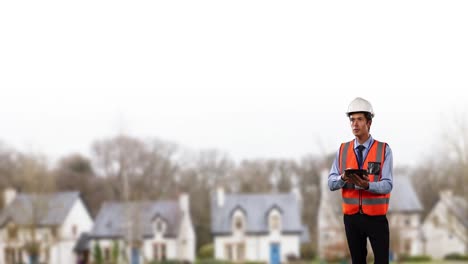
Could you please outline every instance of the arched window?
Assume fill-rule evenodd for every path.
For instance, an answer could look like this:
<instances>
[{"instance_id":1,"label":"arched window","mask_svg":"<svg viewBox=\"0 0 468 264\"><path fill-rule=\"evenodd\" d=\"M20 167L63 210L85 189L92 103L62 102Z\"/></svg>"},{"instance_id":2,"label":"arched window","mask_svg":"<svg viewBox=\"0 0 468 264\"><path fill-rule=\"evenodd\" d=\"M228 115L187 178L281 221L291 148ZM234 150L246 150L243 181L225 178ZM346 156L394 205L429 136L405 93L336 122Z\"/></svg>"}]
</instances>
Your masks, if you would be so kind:
<instances>
[{"instance_id":1,"label":"arched window","mask_svg":"<svg viewBox=\"0 0 468 264\"><path fill-rule=\"evenodd\" d=\"M281 215L279 211L275 208L270 211L268 221L269 225L269 229L272 231L279 231L281 228Z\"/></svg>"},{"instance_id":2,"label":"arched window","mask_svg":"<svg viewBox=\"0 0 468 264\"><path fill-rule=\"evenodd\" d=\"M232 228L234 232L241 232L245 231L246 227L246 216L243 210L242 210L238 208L238 209L235 210L232 216Z\"/></svg>"},{"instance_id":3,"label":"arched window","mask_svg":"<svg viewBox=\"0 0 468 264\"><path fill-rule=\"evenodd\" d=\"M157 219L156 217L153 224L155 233L163 234L165 232L166 228L166 224L164 220L158 217Z\"/></svg>"}]
</instances>

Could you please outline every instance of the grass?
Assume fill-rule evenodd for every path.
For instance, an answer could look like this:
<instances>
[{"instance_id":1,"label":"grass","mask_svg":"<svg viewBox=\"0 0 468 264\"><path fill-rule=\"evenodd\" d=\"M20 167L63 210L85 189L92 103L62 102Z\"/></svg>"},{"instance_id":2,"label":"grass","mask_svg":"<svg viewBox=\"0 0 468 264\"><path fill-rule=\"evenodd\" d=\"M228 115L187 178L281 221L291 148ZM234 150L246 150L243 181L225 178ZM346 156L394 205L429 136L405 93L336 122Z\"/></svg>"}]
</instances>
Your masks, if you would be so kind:
<instances>
[{"instance_id":1,"label":"grass","mask_svg":"<svg viewBox=\"0 0 468 264\"><path fill-rule=\"evenodd\" d=\"M432 260L434 261L424 262L401 262L401 264L459 264L468 263L465 261L442 261ZM322 264L317 260L316 261L308 262L303 263L305 264ZM339 262L335 262L337 263L326 263L329 264L339 264ZM392 264L396 264L398 262L389 262ZM367 262L370 263L374 263L372 262Z\"/></svg>"}]
</instances>

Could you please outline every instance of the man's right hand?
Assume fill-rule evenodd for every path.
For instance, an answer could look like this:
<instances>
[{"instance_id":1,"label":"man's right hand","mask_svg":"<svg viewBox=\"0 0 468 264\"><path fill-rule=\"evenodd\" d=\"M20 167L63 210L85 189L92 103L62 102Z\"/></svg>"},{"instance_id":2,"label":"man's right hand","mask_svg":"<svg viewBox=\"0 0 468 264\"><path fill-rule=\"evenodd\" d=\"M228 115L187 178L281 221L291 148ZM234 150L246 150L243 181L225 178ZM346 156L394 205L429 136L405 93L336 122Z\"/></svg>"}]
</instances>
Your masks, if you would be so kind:
<instances>
[{"instance_id":1,"label":"man's right hand","mask_svg":"<svg viewBox=\"0 0 468 264\"><path fill-rule=\"evenodd\" d=\"M340 175L341 180L345 182L348 182L349 180L349 176L346 176L344 172L343 174Z\"/></svg>"}]
</instances>

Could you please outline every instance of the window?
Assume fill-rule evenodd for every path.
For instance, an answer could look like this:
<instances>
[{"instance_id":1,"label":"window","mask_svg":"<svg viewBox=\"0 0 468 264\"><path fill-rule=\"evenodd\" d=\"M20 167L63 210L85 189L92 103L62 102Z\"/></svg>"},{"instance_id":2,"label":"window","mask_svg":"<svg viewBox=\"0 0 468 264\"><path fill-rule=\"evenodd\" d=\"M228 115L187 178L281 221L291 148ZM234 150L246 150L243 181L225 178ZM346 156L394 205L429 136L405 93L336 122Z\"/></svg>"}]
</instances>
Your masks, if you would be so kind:
<instances>
[{"instance_id":1,"label":"window","mask_svg":"<svg viewBox=\"0 0 468 264\"><path fill-rule=\"evenodd\" d=\"M410 219L405 219L405 225L407 226L411 226L411 222Z\"/></svg>"},{"instance_id":2,"label":"window","mask_svg":"<svg viewBox=\"0 0 468 264\"><path fill-rule=\"evenodd\" d=\"M410 239L406 239L404 242L404 250L405 254L408 254L408 256L411 252L411 241Z\"/></svg>"},{"instance_id":3,"label":"window","mask_svg":"<svg viewBox=\"0 0 468 264\"><path fill-rule=\"evenodd\" d=\"M73 225L72 228L72 233L73 237L76 237L78 232L78 230L76 229L78 229L76 225Z\"/></svg>"},{"instance_id":4,"label":"window","mask_svg":"<svg viewBox=\"0 0 468 264\"><path fill-rule=\"evenodd\" d=\"M4 251L5 255L5 260L7 264L23 263L22 254L21 250L17 248L10 248L6 247Z\"/></svg>"},{"instance_id":5,"label":"window","mask_svg":"<svg viewBox=\"0 0 468 264\"><path fill-rule=\"evenodd\" d=\"M280 226L280 224L279 215L275 214L272 214L270 218L270 229L273 230L279 230Z\"/></svg>"},{"instance_id":6,"label":"window","mask_svg":"<svg viewBox=\"0 0 468 264\"><path fill-rule=\"evenodd\" d=\"M109 247L105 247L107 248L104 248L104 260L109 261L111 260L111 251Z\"/></svg>"},{"instance_id":7,"label":"window","mask_svg":"<svg viewBox=\"0 0 468 264\"><path fill-rule=\"evenodd\" d=\"M245 259L245 243L226 243L224 249L224 254L226 259L232 261L244 261Z\"/></svg>"},{"instance_id":8,"label":"window","mask_svg":"<svg viewBox=\"0 0 468 264\"><path fill-rule=\"evenodd\" d=\"M245 244L243 243L239 243L237 246L237 260L240 261L244 261L245 259Z\"/></svg>"},{"instance_id":9,"label":"window","mask_svg":"<svg viewBox=\"0 0 468 264\"><path fill-rule=\"evenodd\" d=\"M162 232L163 230L163 224L161 220L158 220L156 223L156 228L157 232Z\"/></svg>"},{"instance_id":10,"label":"window","mask_svg":"<svg viewBox=\"0 0 468 264\"><path fill-rule=\"evenodd\" d=\"M235 226L236 230L242 230L243 228L243 224L242 217L240 216L236 216L235 221Z\"/></svg>"},{"instance_id":11,"label":"window","mask_svg":"<svg viewBox=\"0 0 468 264\"><path fill-rule=\"evenodd\" d=\"M233 249L232 245L227 243L226 245L225 243L225 254L224 254L226 259L229 260L233 260Z\"/></svg>"},{"instance_id":12,"label":"window","mask_svg":"<svg viewBox=\"0 0 468 264\"><path fill-rule=\"evenodd\" d=\"M58 228L57 227L53 227L52 226L51 231L53 238L58 238Z\"/></svg>"},{"instance_id":13,"label":"window","mask_svg":"<svg viewBox=\"0 0 468 264\"><path fill-rule=\"evenodd\" d=\"M154 243L153 246L153 259L156 260L166 260L166 245L163 243Z\"/></svg>"},{"instance_id":14,"label":"window","mask_svg":"<svg viewBox=\"0 0 468 264\"><path fill-rule=\"evenodd\" d=\"M47 263L49 262L50 258L50 250L47 246L45 249L44 247L44 255L43 255Z\"/></svg>"},{"instance_id":15,"label":"window","mask_svg":"<svg viewBox=\"0 0 468 264\"><path fill-rule=\"evenodd\" d=\"M14 224L9 224L8 227L8 239L14 240L18 239L18 229L16 225Z\"/></svg>"}]
</instances>

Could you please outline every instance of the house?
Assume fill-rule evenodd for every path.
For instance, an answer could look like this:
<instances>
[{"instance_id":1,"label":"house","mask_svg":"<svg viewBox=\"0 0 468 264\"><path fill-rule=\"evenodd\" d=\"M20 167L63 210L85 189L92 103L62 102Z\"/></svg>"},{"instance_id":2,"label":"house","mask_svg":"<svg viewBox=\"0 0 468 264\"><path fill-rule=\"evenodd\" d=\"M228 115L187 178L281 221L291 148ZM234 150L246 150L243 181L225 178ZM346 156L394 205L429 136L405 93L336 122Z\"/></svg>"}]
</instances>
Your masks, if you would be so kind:
<instances>
[{"instance_id":1,"label":"house","mask_svg":"<svg viewBox=\"0 0 468 264\"><path fill-rule=\"evenodd\" d=\"M93 229L88 236L88 245L79 247L89 248L93 252L99 247L102 252L104 260L108 261L115 257L130 259L132 264L141 263L145 260L180 260L193 262L195 258L195 234L189 210L189 198L187 194L181 194L177 200L129 202L104 202L98 214ZM117 250L118 257L114 255Z\"/></svg>"},{"instance_id":2,"label":"house","mask_svg":"<svg viewBox=\"0 0 468 264\"><path fill-rule=\"evenodd\" d=\"M0 214L0 263L10 264L27 262L29 258L36 258L27 252L33 252L33 248L37 249L39 261L52 264L75 263L75 256L73 252L73 248L81 233L90 231L93 225L93 221L78 192L59 192L47 194L32 194L18 193L12 189L7 189L4 194L5 207ZM26 251L27 247L32 251Z\"/></svg>"},{"instance_id":3,"label":"house","mask_svg":"<svg viewBox=\"0 0 468 264\"><path fill-rule=\"evenodd\" d=\"M409 255L411 256L423 254L423 234L421 228L421 222L422 206L414 189L408 177L398 175L394 175L393 187L387 217L391 234L390 249L392 253ZM349 257L349 252L343 222L343 215L341 207L341 191L330 192L328 186L328 171L324 170L321 174L321 197L318 215L318 254L321 259L337 259ZM368 253L373 254L370 245L368 242Z\"/></svg>"},{"instance_id":4,"label":"house","mask_svg":"<svg viewBox=\"0 0 468 264\"><path fill-rule=\"evenodd\" d=\"M219 187L211 198L211 230L214 237L214 250L216 259L235 261L263 261L271 263L277 263L284 261L289 257L300 257L300 248L301 242L301 238L308 238L307 229L302 225L301 216L301 200L298 192L286 193L258 194L226 194L223 188Z\"/></svg>"},{"instance_id":5,"label":"house","mask_svg":"<svg viewBox=\"0 0 468 264\"><path fill-rule=\"evenodd\" d=\"M453 195L449 189L444 191L440 192L438 201L428 214L424 221L422 226L425 236L424 253L433 257L433 258L440 259L449 254L456 253L463 255L468 254L468 201L464 197Z\"/></svg>"},{"instance_id":6,"label":"house","mask_svg":"<svg viewBox=\"0 0 468 264\"><path fill-rule=\"evenodd\" d=\"M417 195L409 178L405 176L398 175L394 175L393 188L391 194L389 209L387 216L390 230L390 249L394 256L395 257L403 255L411 256L422 255L423 253L423 231L421 228L423 207Z\"/></svg>"}]
</instances>

